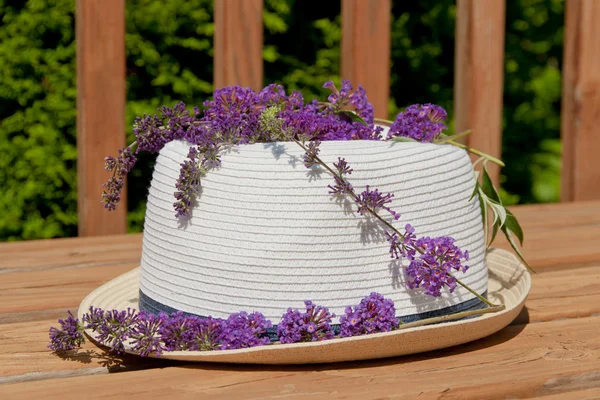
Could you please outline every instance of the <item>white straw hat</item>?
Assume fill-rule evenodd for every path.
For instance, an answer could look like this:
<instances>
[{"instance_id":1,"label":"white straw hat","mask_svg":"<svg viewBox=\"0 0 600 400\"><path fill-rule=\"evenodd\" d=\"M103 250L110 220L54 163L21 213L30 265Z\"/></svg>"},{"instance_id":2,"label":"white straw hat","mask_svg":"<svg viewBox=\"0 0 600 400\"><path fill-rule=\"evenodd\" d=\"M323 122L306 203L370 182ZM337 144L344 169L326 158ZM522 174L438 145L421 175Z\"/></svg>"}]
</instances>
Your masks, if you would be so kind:
<instances>
[{"instance_id":1,"label":"white straw hat","mask_svg":"<svg viewBox=\"0 0 600 400\"><path fill-rule=\"evenodd\" d=\"M327 307L339 317L347 306L352 306L374 291L394 301L397 317L406 322L483 308L483 303L467 290L459 286L452 294L444 290L441 297L432 297L419 290L409 290L403 271L407 264L390 258L384 233L379 224L355 213L353 203L335 200L328 192L331 176L317 167L307 170L302 163L303 150L293 142L263 143L234 147L223 153L221 167L208 172L202 181L202 189L190 218L183 220L175 218L172 206L175 183L190 146L187 142L173 141L164 146L157 159L147 202L141 267L110 282L90 294L81 305L80 314L91 306L107 309L133 308L154 313L180 311L195 315L222 318L240 311L261 312L276 325L288 307L302 308L305 300ZM400 221L388 220L400 228L410 222L418 236L450 236L456 240L456 245L470 254L468 272L455 274L474 291L506 306L504 311L471 319L423 327L408 328L386 333L304 344L272 345L249 349L202 352L167 352L161 357L192 360L253 363L313 363L385 357L442 348L483 337L506 326L520 311L530 286L529 274L513 256L497 250L487 256L478 198L470 199L475 183L472 165L466 152L453 146L421 143L395 143L376 141L330 141L321 143L319 156L330 165L342 156L355 169L349 179L359 192L367 185L395 195L390 207L402 214Z\"/></svg>"}]
</instances>

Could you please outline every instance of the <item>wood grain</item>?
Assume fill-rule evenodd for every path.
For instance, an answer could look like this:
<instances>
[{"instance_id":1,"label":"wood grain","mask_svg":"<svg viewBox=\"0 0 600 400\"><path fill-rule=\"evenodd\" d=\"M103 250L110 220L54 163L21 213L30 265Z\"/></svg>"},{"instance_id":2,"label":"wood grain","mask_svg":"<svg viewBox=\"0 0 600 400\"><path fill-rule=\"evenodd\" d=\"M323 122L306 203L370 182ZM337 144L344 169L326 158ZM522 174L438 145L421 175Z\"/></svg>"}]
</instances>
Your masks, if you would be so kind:
<instances>
[{"instance_id":1,"label":"wood grain","mask_svg":"<svg viewBox=\"0 0 600 400\"><path fill-rule=\"evenodd\" d=\"M105 265L113 265L118 263L139 261L141 256L142 234L129 234L125 235L79 238L71 238L14 242L0 243L0 274L28 271L37 271L45 269L59 269Z\"/></svg>"},{"instance_id":2,"label":"wood grain","mask_svg":"<svg viewBox=\"0 0 600 400\"><path fill-rule=\"evenodd\" d=\"M375 117L387 119L391 68L391 0L342 0L342 10L341 73L342 79L350 80L354 86L360 85L364 87L375 110Z\"/></svg>"},{"instance_id":3,"label":"wood grain","mask_svg":"<svg viewBox=\"0 0 600 400\"><path fill-rule=\"evenodd\" d=\"M238 85L256 90L260 90L263 86L263 59L262 55L263 43L263 24L262 20L263 0L216 0L214 6L215 31L214 36L214 84L215 88L233 85Z\"/></svg>"},{"instance_id":4,"label":"wood grain","mask_svg":"<svg viewBox=\"0 0 600 400\"><path fill-rule=\"evenodd\" d=\"M55 277L41 276L37 280L30 274L11 274L22 278L21 282L16 281L7 286L0 286L0 304L7 303L0 316L0 365L6 365L5 369L0 368L0 376L26 375L21 380L29 379L33 380L44 379L45 375L35 375L35 373L49 373L59 370L62 361L57 356L51 356L46 350L48 328L56 325L56 319L65 317L68 308L75 313L81 299L89 292L104 282L128 270L129 266L123 265L121 270L111 267L105 267L89 270L85 277L63 275ZM543 271L533 277L532 290L525 305L527 309L513 324L535 323L567 318L582 318L600 314L600 262L594 265L584 267ZM107 355L93 346L86 346L83 352L73 354L74 360L93 358L94 362L88 362L84 368L98 367L99 362L106 361ZM50 294L47 287L42 286L46 280L50 278L51 288L64 287ZM5 313L6 309L11 310L27 309L36 311ZM69 370L76 368L73 362L63 364ZM93 354L88 354L88 350L98 350Z\"/></svg>"},{"instance_id":5,"label":"wood grain","mask_svg":"<svg viewBox=\"0 0 600 400\"><path fill-rule=\"evenodd\" d=\"M107 375L96 375L52 380L5 385L1 389L8 398L30 398L41 395L48 399L63 397L67 393L75 398L93 393L96 397L126 396L131 399L142 398L146 399L170 397L183 398L242 398L246 399L289 398L359 398L364 399L387 398L459 398L464 399L533 397L538 394L559 394L573 389L573 382L586 383L578 389L592 390L600 387L600 380L591 379L600 367L600 337L596 334L600 326L600 316L564 321L556 321L509 327L490 337L468 344L425 354L394 359L316 366L281 366L273 367L210 365L199 364Z\"/></svg>"},{"instance_id":6,"label":"wood grain","mask_svg":"<svg viewBox=\"0 0 600 400\"><path fill-rule=\"evenodd\" d=\"M126 195L116 211L110 213L106 211L101 203L102 184L109 178L109 173L103 170L104 158L108 155L117 155L117 150L125 146L125 0L76 0L77 88L78 211L78 236L90 236L126 233Z\"/></svg>"},{"instance_id":7,"label":"wood grain","mask_svg":"<svg viewBox=\"0 0 600 400\"><path fill-rule=\"evenodd\" d=\"M600 23L600 2L593 0L571 0L566 3L566 14L563 65L563 84L561 137L563 148L562 186L561 199L565 201L600 199L600 170L595 163L600 153L600 39Z\"/></svg>"},{"instance_id":8,"label":"wood grain","mask_svg":"<svg viewBox=\"0 0 600 400\"><path fill-rule=\"evenodd\" d=\"M456 133L471 129L472 133L468 136L467 145L494 156L500 159L502 140L502 111L504 63L505 17L505 0L457 0L454 103ZM490 163L488 169L494 183L499 184L499 167Z\"/></svg>"},{"instance_id":9,"label":"wood grain","mask_svg":"<svg viewBox=\"0 0 600 400\"><path fill-rule=\"evenodd\" d=\"M139 266L139 262L133 263L122 263L115 265L107 265L85 268L78 268L63 270L56 269L9 274L3 275L0 284L0 325L2 322L4 313L10 313L12 321L20 313L38 312L43 310L68 309L75 309L86 295L104 283Z\"/></svg>"}]
</instances>

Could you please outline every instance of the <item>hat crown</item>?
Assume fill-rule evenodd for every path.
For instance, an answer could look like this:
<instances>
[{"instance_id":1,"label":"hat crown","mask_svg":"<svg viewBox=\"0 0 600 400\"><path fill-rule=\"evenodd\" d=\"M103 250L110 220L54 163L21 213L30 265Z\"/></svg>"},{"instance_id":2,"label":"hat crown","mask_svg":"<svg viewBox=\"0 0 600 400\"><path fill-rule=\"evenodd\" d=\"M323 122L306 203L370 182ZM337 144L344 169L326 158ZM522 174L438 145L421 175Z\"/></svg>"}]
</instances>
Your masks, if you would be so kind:
<instances>
[{"instance_id":1,"label":"hat crown","mask_svg":"<svg viewBox=\"0 0 600 400\"><path fill-rule=\"evenodd\" d=\"M225 317L239 311L259 311L276 323L288 307L302 308L306 299L325 306L340 316L346 306L356 304L370 292L378 292L394 301L398 316L412 315L441 309L470 300L473 296L461 288L436 299L407 287L401 260L390 259L385 235L380 223L356 214L354 203L329 194L330 175L319 167L306 169L302 161L303 150L291 142L261 143L232 147L223 152L221 166L210 170L202 180L202 188L190 218L176 219L172 208L173 194L180 167L186 158L190 144L181 140L167 143L158 156L149 193L145 220L140 281L140 290L144 296L168 308L203 316ZM348 177L355 189L362 190L366 185L394 194L391 207L402 215L398 221L388 220L400 229L410 222L418 236L452 236L461 249L470 251L469 270L458 277L479 294L487 291L487 271L481 214L477 198L470 200L475 182L471 161L464 151L453 146L418 143L395 143L375 141L330 141L321 143L319 156L330 165L340 157L345 158L355 171Z\"/></svg>"}]
</instances>

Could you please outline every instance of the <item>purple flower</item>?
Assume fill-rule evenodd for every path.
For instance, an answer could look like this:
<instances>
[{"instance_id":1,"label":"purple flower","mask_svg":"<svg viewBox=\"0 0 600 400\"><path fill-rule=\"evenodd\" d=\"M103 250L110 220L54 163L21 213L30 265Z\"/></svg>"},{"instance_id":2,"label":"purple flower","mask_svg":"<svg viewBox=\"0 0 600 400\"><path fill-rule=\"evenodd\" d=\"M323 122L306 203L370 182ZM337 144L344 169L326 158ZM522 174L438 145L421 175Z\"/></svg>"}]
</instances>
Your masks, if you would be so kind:
<instances>
[{"instance_id":1,"label":"purple flower","mask_svg":"<svg viewBox=\"0 0 600 400\"><path fill-rule=\"evenodd\" d=\"M334 179L335 183L332 187L332 185L328 185L329 190L330 188L329 194L337 195L341 195L350 194L353 192L353 188L350 182L337 176L334 176Z\"/></svg>"},{"instance_id":2,"label":"purple flower","mask_svg":"<svg viewBox=\"0 0 600 400\"><path fill-rule=\"evenodd\" d=\"M241 312L230 315L223 323L223 327L218 339L220 343L220 350L245 348L269 344L270 342L269 338L265 336L267 329L272 327L272 323L264 317L264 315L258 312L254 312L250 314L246 312Z\"/></svg>"},{"instance_id":3,"label":"purple flower","mask_svg":"<svg viewBox=\"0 0 600 400\"><path fill-rule=\"evenodd\" d=\"M80 347L85 341L83 333L83 328L78 319L74 317L70 310L68 312L69 316L65 320L59 319L58 321L61 326L61 330L54 327L50 327L49 334L50 343L48 346L52 351L59 352L70 350Z\"/></svg>"},{"instance_id":4,"label":"purple flower","mask_svg":"<svg viewBox=\"0 0 600 400\"><path fill-rule=\"evenodd\" d=\"M355 336L380 332L386 332L397 328L399 322L395 315L395 308L392 299L386 299L379 293L372 292L369 296L365 297L355 308L349 307L345 308L345 315L340 317L340 337L346 337Z\"/></svg>"},{"instance_id":5,"label":"purple flower","mask_svg":"<svg viewBox=\"0 0 600 400\"><path fill-rule=\"evenodd\" d=\"M164 348L158 334L163 320L159 317L149 313L142 311L137 315L137 319L134 326L131 327L131 332L129 336L132 340L132 350L139 352L140 356L145 357L154 352L156 356L160 356Z\"/></svg>"},{"instance_id":6,"label":"purple flower","mask_svg":"<svg viewBox=\"0 0 600 400\"><path fill-rule=\"evenodd\" d=\"M170 315L163 313L158 314L162 321L158 333L162 341L165 351L174 351L189 350L193 345L193 339L194 333L197 329L199 317L184 316L182 312L177 312Z\"/></svg>"},{"instance_id":7,"label":"purple flower","mask_svg":"<svg viewBox=\"0 0 600 400\"><path fill-rule=\"evenodd\" d=\"M412 260L416 254L415 245L415 241L416 237L414 233L415 231L413 227L409 224L406 224L405 229L405 233L401 236L396 232L391 233L386 232L388 242L390 243L390 249L389 251L392 258L398 259L402 257L408 257Z\"/></svg>"},{"instance_id":8,"label":"purple flower","mask_svg":"<svg viewBox=\"0 0 600 400\"><path fill-rule=\"evenodd\" d=\"M340 175L348 175L352 174L353 170L346 161L345 158L339 158L338 156L338 161L333 163L334 166L337 170Z\"/></svg>"},{"instance_id":9,"label":"purple flower","mask_svg":"<svg viewBox=\"0 0 600 400\"><path fill-rule=\"evenodd\" d=\"M408 284L411 289L415 289L421 287L425 289L425 293L432 296L437 297L441 296L441 288L448 287L449 291L453 292L457 284L456 279L450 274L452 270L467 272L468 266L462 263L469 260L468 251L463 251L454 244L454 239L450 237L440 237L434 238L424 237L416 240L415 245L420 254L418 257L414 258L406 269L406 273L409 278Z\"/></svg>"},{"instance_id":10,"label":"purple flower","mask_svg":"<svg viewBox=\"0 0 600 400\"><path fill-rule=\"evenodd\" d=\"M303 156L303 161L306 168L310 168L317 163L317 158L320 151L319 145L320 147L321 142L317 140L308 143L306 152Z\"/></svg>"},{"instance_id":11,"label":"purple flower","mask_svg":"<svg viewBox=\"0 0 600 400\"><path fill-rule=\"evenodd\" d=\"M105 170L114 172L112 176L103 186L104 188L102 192L102 201L105 207L111 211L116 209L116 205L120 200L122 191L124 187L126 177L128 173L134 166L137 160L130 147L127 147L119 150L119 155L116 159L110 156L105 158Z\"/></svg>"},{"instance_id":12,"label":"purple flower","mask_svg":"<svg viewBox=\"0 0 600 400\"><path fill-rule=\"evenodd\" d=\"M366 92L363 87L359 85L357 89L353 91L353 87L350 81L346 80L342 80L340 90L338 90L332 81L326 82L323 87L332 91L328 98L330 105L330 111L335 112L342 110L349 109L354 111L368 124L372 125L374 118L374 110L367 97Z\"/></svg>"},{"instance_id":13,"label":"purple flower","mask_svg":"<svg viewBox=\"0 0 600 400\"><path fill-rule=\"evenodd\" d=\"M175 185L177 190L175 194L176 201L174 205L176 212L176 217L185 216L190 216L195 197L199 189L202 172L199 159L200 155L197 148L193 146L189 148L187 159L181 165L180 173Z\"/></svg>"},{"instance_id":14,"label":"purple flower","mask_svg":"<svg viewBox=\"0 0 600 400\"><path fill-rule=\"evenodd\" d=\"M90 312L83 315L82 319L85 329L89 329L98 334L96 339L106 345L111 346L113 351L119 354L124 352L124 343L130 336L133 332L133 326L137 321L137 315L134 309L128 308L127 310L117 311L119 310L105 311L98 308L90 307Z\"/></svg>"},{"instance_id":15,"label":"purple flower","mask_svg":"<svg viewBox=\"0 0 600 400\"><path fill-rule=\"evenodd\" d=\"M208 318L198 319L195 329L191 330L192 334L190 350L197 350L202 351L215 350L220 348L219 340L223 332L224 323L225 321L221 319L216 319L209 316ZM253 337L252 340L256 340Z\"/></svg>"},{"instance_id":16,"label":"purple flower","mask_svg":"<svg viewBox=\"0 0 600 400\"><path fill-rule=\"evenodd\" d=\"M447 128L443 123L447 117L447 113L442 107L431 104L420 105L420 103L407 107L406 111L398 114L394 123L392 124L388 133L388 139L399 136L411 138L420 142L432 142L440 135L443 130Z\"/></svg>"},{"instance_id":17,"label":"purple flower","mask_svg":"<svg viewBox=\"0 0 600 400\"><path fill-rule=\"evenodd\" d=\"M373 211L377 211L381 209L388 211L397 221L400 217L400 214L390 209L386 204L390 204L394 195L390 193L384 194L380 193L377 189L373 190L367 185L364 191L357 196L356 200L355 200L358 206L357 212L361 215L367 214L369 209Z\"/></svg>"},{"instance_id":18,"label":"purple flower","mask_svg":"<svg viewBox=\"0 0 600 400\"><path fill-rule=\"evenodd\" d=\"M277 325L277 334L282 344L283 343L308 342L331 339L334 335L331 325L332 319L336 315L330 313L326 307L316 306L310 301L305 301L306 311L302 312L288 308L287 312L283 314L281 322Z\"/></svg>"}]
</instances>

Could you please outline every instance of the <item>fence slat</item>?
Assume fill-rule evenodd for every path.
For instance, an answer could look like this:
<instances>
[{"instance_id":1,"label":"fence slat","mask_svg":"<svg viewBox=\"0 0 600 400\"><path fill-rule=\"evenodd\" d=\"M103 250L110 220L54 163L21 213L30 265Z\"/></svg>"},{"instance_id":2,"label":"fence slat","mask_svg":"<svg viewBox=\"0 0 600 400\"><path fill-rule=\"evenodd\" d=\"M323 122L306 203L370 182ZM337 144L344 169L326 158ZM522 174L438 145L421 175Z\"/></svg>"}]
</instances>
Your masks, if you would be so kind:
<instances>
[{"instance_id":1,"label":"fence slat","mask_svg":"<svg viewBox=\"0 0 600 400\"><path fill-rule=\"evenodd\" d=\"M375 116L381 118L388 118L388 109L391 63L390 59L391 45L391 0L342 0L341 5L342 12L341 69L341 78L350 80L355 86L360 84L364 87L375 110Z\"/></svg>"},{"instance_id":2,"label":"fence slat","mask_svg":"<svg viewBox=\"0 0 600 400\"><path fill-rule=\"evenodd\" d=\"M263 87L263 60L262 56L263 44L263 22L262 18L263 0L215 0L214 17L215 22L214 45L214 82L215 88L233 85L239 85L257 90Z\"/></svg>"},{"instance_id":3,"label":"fence slat","mask_svg":"<svg viewBox=\"0 0 600 400\"><path fill-rule=\"evenodd\" d=\"M561 136L563 146L562 169L562 182L561 201L576 201L600 199L600 170L596 164L600 154L600 2L596 0L568 0L566 4L566 11L563 68L563 84Z\"/></svg>"},{"instance_id":4,"label":"fence slat","mask_svg":"<svg viewBox=\"0 0 600 400\"><path fill-rule=\"evenodd\" d=\"M90 236L126 233L126 203L125 198L115 212L107 212L101 203L101 184L110 176L103 169L105 155L115 154L125 143L125 5L124 0L76 0L77 94L78 204L78 226L79 236Z\"/></svg>"},{"instance_id":5,"label":"fence slat","mask_svg":"<svg viewBox=\"0 0 600 400\"><path fill-rule=\"evenodd\" d=\"M469 129L473 131L466 140L468 145L496 157L500 157L502 140L502 114L503 92L505 24L505 0L457 0L456 39L454 102L455 126L457 133ZM499 183L499 168L489 163L488 169L495 184Z\"/></svg>"}]
</instances>

